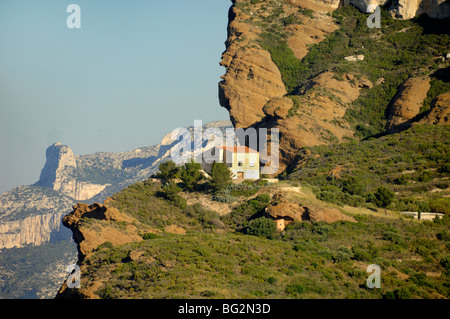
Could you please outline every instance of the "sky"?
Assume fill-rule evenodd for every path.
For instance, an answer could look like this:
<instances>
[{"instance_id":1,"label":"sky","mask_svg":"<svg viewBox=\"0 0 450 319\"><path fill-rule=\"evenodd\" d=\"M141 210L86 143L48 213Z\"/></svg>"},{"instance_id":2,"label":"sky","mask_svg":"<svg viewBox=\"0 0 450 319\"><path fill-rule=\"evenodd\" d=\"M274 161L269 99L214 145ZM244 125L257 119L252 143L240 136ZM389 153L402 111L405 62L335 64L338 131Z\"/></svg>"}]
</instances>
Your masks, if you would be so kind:
<instances>
[{"instance_id":1,"label":"sky","mask_svg":"<svg viewBox=\"0 0 450 319\"><path fill-rule=\"evenodd\" d=\"M209 121L230 119L228 112L218 104L218 83L225 70L219 63L226 44L229 0L113 0L0 0L0 194L20 185L30 185L37 181L44 165L46 148L57 141L67 145L78 155L100 152L122 152L159 143L162 137L179 127L192 126L195 120ZM77 4L80 9L81 28L68 28L66 21L73 12L65 12L69 4Z\"/></svg>"}]
</instances>

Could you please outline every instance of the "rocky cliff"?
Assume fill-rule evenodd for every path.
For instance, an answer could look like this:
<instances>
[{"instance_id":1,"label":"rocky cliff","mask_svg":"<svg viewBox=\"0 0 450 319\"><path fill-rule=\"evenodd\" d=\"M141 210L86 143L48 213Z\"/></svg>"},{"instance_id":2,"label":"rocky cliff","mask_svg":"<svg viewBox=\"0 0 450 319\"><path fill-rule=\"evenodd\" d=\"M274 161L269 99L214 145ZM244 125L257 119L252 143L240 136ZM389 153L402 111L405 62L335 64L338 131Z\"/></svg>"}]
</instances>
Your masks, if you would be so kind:
<instances>
[{"instance_id":1,"label":"rocky cliff","mask_svg":"<svg viewBox=\"0 0 450 319\"><path fill-rule=\"evenodd\" d=\"M390 54L380 59L375 56L377 50L387 50L384 41L390 41L392 53L399 49L387 38L422 26L411 24L390 35L376 30L363 29L367 15L360 16L358 23L350 20L343 22L341 13L333 17L333 12L341 6L341 1L297 0L254 2L246 0L234 0L229 12L228 36L221 63L226 69L219 84L219 103L229 111L231 120L236 127L249 128L278 128L280 132L280 172L293 162L302 147L336 142L353 139L359 134L356 130L358 122L375 128L379 132L382 122L387 121L386 125L389 130L401 123L409 121L417 116L430 88L429 77L419 76L415 62L408 66L393 61ZM448 3L441 1L399 1L392 4L389 11L395 18L408 19L425 12L432 17L441 18L449 16ZM377 4L384 5L386 1L374 1L355 0L343 1L344 5L355 6L365 13L370 5ZM361 108L370 108L375 95L386 94L385 101L378 100L373 120L362 114L369 112ZM400 81L406 72L411 73L411 79L399 88ZM372 68L375 63L385 71L389 78L378 70ZM410 55L409 48L403 47L405 57ZM395 91L399 90L394 102L390 100ZM389 120L384 118L385 110L390 114ZM432 64L431 59L428 65L423 64L423 71ZM444 67L449 63L444 61L439 67ZM363 24L358 32L357 24ZM414 37L413 31L408 37Z\"/></svg>"},{"instance_id":2,"label":"rocky cliff","mask_svg":"<svg viewBox=\"0 0 450 319\"><path fill-rule=\"evenodd\" d=\"M102 175L104 180L108 180L107 174L114 170L121 170L119 158L123 161L130 159L133 155L137 155L138 152L131 152L114 155L110 154L96 154L98 158L109 158L109 164L106 159L101 160L93 158L90 156L75 156L72 150L67 146L60 143L55 143L48 148L46 152L46 162L44 167L41 172L40 179L35 185L50 188L76 200L87 200L95 196L104 191L106 187L111 186L111 183L96 183L88 180L98 180L98 175ZM155 155L154 149L150 148L143 152L141 151L143 157ZM94 162L107 164L95 172L94 166L99 165ZM114 175L108 178L113 179ZM103 174L102 169L106 173Z\"/></svg>"},{"instance_id":3,"label":"rocky cliff","mask_svg":"<svg viewBox=\"0 0 450 319\"><path fill-rule=\"evenodd\" d=\"M109 196L135 182L146 179L153 173L157 171L160 163L171 158L171 150L176 143L171 138L172 133L168 133L160 144L121 153L100 153L85 155L75 155L69 147L60 143L53 144L46 151L47 160L41 173L39 181L31 186L22 186L3 194L0 198L0 248L20 247L31 244L39 245L50 240L51 236L57 239L56 232L67 230L61 225L61 217L71 210L72 205L79 201L103 202ZM231 127L231 123L227 121L217 121L203 125L203 130L210 128L225 129ZM194 140L194 127L188 128Z\"/></svg>"},{"instance_id":4,"label":"rocky cliff","mask_svg":"<svg viewBox=\"0 0 450 319\"><path fill-rule=\"evenodd\" d=\"M46 154L47 159L38 182L29 186L21 186L3 194L0 198L0 249L9 250L11 255L20 256L25 248L34 246L41 251L34 257L30 258L26 261L31 264L42 264L41 256L62 249L72 237L71 231L66 227L62 225L62 218L72 210L73 205L80 201L97 202L102 202L109 196L132 184L145 179L157 171L160 163L169 159L171 155L171 150L176 143L171 138L172 132L162 139L160 144L141 148L121 153L100 153L84 155L75 155L69 147L56 142L47 149ZM12 269L6 264L0 266L0 282L5 281L3 286L7 291L0 290L0 298L16 298L26 294L30 290L35 291L35 295L46 298L52 297L60 285L61 276L48 276L49 283L44 286L42 282L43 274L37 269L30 268L27 272L27 278L39 277L39 281L27 280L19 284L15 279L15 275L22 272L22 269ZM44 269L53 269L57 263L62 270L67 265L66 261L77 256L64 253L64 260L50 259ZM215 128L222 130L232 127L230 121L216 121L204 125L202 129ZM194 132L194 127L186 127L193 137L200 132Z\"/></svg>"},{"instance_id":5,"label":"rocky cliff","mask_svg":"<svg viewBox=\"0 0 450 319\"><path fill-rule=\"evenodd\" d=\"M16 247L22 247L28 245L41 245L49 241L66 240L70 239L70 233L61 224L61 219L70 209L74 200L48 188L34 186L22 186L4 194L0 198L0 249Z\"/></svg>"},{"instance_id":6,"label":"rocky cliff","mask_svg":"<svg viewBox=\"0 0 450 319\"><path fill-rule=\"evenodd\" d=\"M395 0L390 3L389 10L390 14L396 18L403 19L410 19L422 14L426 14L432 18L443 18L450 17L450 4L445 0ZM375 5L383 6L390 2L386 0L344 0L343 5L353 5L364 12L371 12ZM336 2L340 4L340 1L331 1L336 7Z\"/></svg>"}]
</instances>

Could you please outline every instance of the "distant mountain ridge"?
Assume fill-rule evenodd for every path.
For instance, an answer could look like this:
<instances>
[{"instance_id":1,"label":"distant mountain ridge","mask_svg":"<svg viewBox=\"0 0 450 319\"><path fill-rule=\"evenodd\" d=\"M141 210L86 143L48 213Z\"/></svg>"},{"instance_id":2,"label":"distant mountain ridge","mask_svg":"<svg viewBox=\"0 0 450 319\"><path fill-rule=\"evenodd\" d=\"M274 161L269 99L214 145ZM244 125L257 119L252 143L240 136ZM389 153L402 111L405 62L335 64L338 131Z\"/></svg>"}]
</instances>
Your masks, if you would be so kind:
<instances>
[{"instance_id":1,"label":"distant mountain ridge","mask_svg":"<svg viewBox=\"0 0 450 319\"><path fill-rule=\"evenodd\" d=\"M38 181L32 185L16 187L0 196L0 250L33 246L42 246L44 250L47 243L65 242L71 239L72 233L60 223L62 218L72 210L72 206L80 201L90 202L102 202L109 196L132 184L145 179L158 170L160 163L170 159L172 147L178 142L170 140L172 133L168 133L162 140L160 144L140 148L126 152L118 153L111 153L103 152L86 155L75 155L69 146L58 143L49 146L46 152L47 159ZM204 130L213 126L223 130L232 126L230 121L215 121L202 126ZM0 265L0 283L7 281L15 275L10 272L7 265ZM186 127L190 132L194 137L194 127ZM61 282L54 282L55 293ZM0 284L0 297L5 294ZM39 287L33 287L34 291L39 291ZM209 146L203 144L202 148Z\"/></svg>"},{"instance_id":2,"label":"distant mountain ridge","mask_svg":"<svg viewBox=\"0 0 450 319\"><path fill-rule=\"evenodd\" d=\"M79 201L96 202L102 202L109 196L130 185L146 178L157 171L160 163L170 159L172 147L177 143L171 140L171 132L162 139L162 143L121 153L111 153L103 152L86 155L75 155L69 146L56 143L47 148L46 155L47 159L38 182L29 186L21 186L3 194L0 198L0 249L35 244L30 236L21 236L20 232L28 232L27 226L8 226L8 223L20 221L35 215L64 214L71 210L73 204ZM233 126L230 121L215 121L204 125L203 130L213 126L224 130ZM38 245L50 238L49 234L60 229L58 224L56 228L52 227L48 228L42 238L37 239ZM194 127L186 127L193 135ZM31 228L35 227L30 224Z\"/></svg>"}]
</instances>

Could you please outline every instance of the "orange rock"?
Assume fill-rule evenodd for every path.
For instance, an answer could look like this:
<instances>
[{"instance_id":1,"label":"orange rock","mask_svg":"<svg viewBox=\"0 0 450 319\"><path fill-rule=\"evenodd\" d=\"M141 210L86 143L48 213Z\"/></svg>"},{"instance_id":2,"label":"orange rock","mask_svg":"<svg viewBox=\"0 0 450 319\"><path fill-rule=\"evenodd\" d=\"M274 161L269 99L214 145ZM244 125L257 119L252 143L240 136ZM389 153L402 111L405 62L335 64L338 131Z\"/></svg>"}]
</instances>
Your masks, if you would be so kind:
<instances>
[{"instance_id":1,"label":"orange rock","mask_svg":"<svg viewBox=\"0 0 450 319\"><path fill-rule=\"evenodd\" d=\"M450 92L447 92L436 97L436 99L432 102L431 109L424 119L420 121L420 123L429 124L433 124L446 125L450 124Z\"/></svg>"},{"instance_id":2,"label":"orange rock","mask_svg":"<svg viewBox=\"0 0 450 319\"><path fill-rule=\"evenodd\" d=\"M400 87L397 94L394 98L390 108L387 120L387 130L393 132L400 131L409 127L413 118L418 115L424 99L425 99L430 88L430 78L425 76L423 77L412 77L405 81Z\"/></svg>"}]
</instances>

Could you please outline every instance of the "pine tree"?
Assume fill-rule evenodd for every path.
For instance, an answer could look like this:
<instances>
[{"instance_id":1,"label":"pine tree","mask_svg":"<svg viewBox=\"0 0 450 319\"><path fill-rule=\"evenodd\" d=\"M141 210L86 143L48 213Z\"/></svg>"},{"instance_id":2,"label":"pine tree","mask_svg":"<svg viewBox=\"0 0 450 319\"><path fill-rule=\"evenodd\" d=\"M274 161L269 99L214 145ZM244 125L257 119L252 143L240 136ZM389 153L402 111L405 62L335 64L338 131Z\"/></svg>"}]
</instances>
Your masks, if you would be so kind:
<instances>
[{"instance_id":1,"label":"pine tree","mask_svg":"<svg viewBox=\"0 0 450 319\"><path fill-rule=\"evenodd\" d=\"M160 164L159 167L159 171L156 175L156 177L168 182L169 182L178 177L179 173L179 167L177 167L175 163L171 160L168 161Z\"/></svg>"},{"instance_id":2,"label":"pine tree","mask_svg":"<svg viewBox=\"0 0 450 319\"><path fill-rule=\"evenodd\" d=\"M211 175L211 179L210 184L215 191L221 190L222 189L229 185L232 179L232 174L231 172L225 163L219 163L215 162L212 164Z\"/></svg>"},{"instance_id":3,"label":"pine tree","mask_svg":"<svg viewBox=\"0 0 450 319\"><path fill-rule=\"evenodd\" d=\"M374 202L378 207L383 208L384 208L385 212L385 216L387 214L386 209L389 205L393 202L395 195L391 190L385 187L381 186L377 190L374 194Z\"/></svg>"},{"instance_id":4,"label":"pine tree","mask_svg":"<svg viewBox=\"0 0 450 319\"><path fill-rule=\"evenodd\" d=\"M186 163L181 169L180 174L180 178L183 182L188 190L193 191L197 185L203 178L203 176L200 170L201 170L201 166L199 163L195 163L193 160L190 163Z\"/></svg>"}]
</instances>

